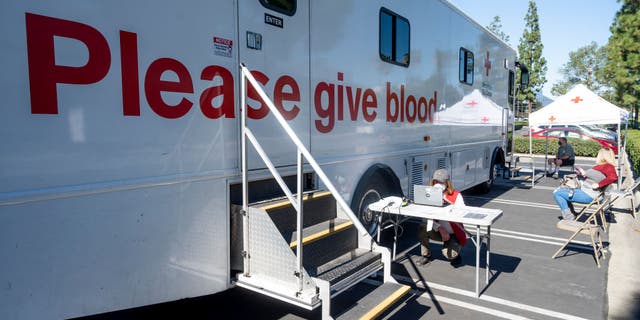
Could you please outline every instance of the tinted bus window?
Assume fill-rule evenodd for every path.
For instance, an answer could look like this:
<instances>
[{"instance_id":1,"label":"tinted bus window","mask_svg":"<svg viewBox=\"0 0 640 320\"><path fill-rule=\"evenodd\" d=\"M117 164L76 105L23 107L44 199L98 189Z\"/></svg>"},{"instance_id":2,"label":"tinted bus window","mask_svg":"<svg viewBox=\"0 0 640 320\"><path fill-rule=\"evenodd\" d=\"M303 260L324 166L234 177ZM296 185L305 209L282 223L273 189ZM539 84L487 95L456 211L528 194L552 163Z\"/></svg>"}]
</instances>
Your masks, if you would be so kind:
<instances>
[{"instance_id":1,"label":"tinted bus window","mask_svg":"<svg viewBox=\"0 0 640 320\"><path fill-rule=\"evenodd\" d=\"M459 55L459 81L466 84L471 85L473 84L474 70L474 54L470 51L464 48L460 48Z\"/></svg>"},{"instance_id":2,"label":"tinted bus window","mask_svg":"<svg viewBox=\"0 0 640 320\"><path fill-rule=\"evenodd\" d=\"M260 3L265 7L272 10L291 16L295 14L296 8L296 0L260 0Z\"/></svg>"},{"instance_id":3,"label":"tinted bus window","mask_svg":"<svg viewBox=\"0 0 640 320\"><path fill-rule=\"evenodd\" d=\"M408 20L384 8L381 7L379 21L380 19L379 30L379 52L380 58L384 61L406 67L409 65L410 59L410 25Z\"/></svg>"}]
</instances>

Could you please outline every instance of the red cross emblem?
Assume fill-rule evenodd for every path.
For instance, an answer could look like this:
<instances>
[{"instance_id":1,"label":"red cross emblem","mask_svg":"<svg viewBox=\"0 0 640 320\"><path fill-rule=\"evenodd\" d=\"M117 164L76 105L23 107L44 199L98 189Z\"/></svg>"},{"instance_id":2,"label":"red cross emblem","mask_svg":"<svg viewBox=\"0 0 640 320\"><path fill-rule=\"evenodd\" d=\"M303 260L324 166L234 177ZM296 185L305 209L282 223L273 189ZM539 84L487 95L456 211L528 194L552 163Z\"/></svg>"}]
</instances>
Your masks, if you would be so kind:
<instances>
[{"instance_id":1,"label":"red cross emblem","mask_svg":"<svg viewBox=\"0 0 640 320\"><path fill-rule=\"evenodd\" d=\"M486 123L490 120L485 116L481 118L481 121L484 123Z\"/></svg>"},{"instance_id":2,"label":"red cross emblem","mask_svg":"<svg viewBox=\"0 0 640 320\"><path fill-rule=\"evenodd\" d=\"M472 100L468 102L467 105L471 107L473 107L478 104L475 100Z\"/></svg>"},{"instance_id":3,"label":"red cross emblem","mask_svg":"<svg viewBox=\"0 0 640 320\"><path fill-rule=\"evenodd\" d=\"M582 97L581 99L580 96L577 96L574 98L570 100L577 104L578 103L581 101L583 101Z\"/></svg>"},{"instance_id":4,"label":"red cross emblem","mask_svg":"<svg viewBox=\"0 0 640 320\"><path fill-rule=\"evenodd\" d=\"M489 76L489 72L491 68L491 61L489 60L490 54L488 50L486 53L486 58L484 63L485 71L486 76Z\"/></svg>"},{"instance_id":5,"label":"red cross emblem","mask_svg":"<svg viewBox=\"0 0 640 320\"><path fill-rule=\"evenodd\" d=\"M555 118L552 114L552 116L548 118L550 122L554 122L557 118Z\"/></svg>"}]
</instances>

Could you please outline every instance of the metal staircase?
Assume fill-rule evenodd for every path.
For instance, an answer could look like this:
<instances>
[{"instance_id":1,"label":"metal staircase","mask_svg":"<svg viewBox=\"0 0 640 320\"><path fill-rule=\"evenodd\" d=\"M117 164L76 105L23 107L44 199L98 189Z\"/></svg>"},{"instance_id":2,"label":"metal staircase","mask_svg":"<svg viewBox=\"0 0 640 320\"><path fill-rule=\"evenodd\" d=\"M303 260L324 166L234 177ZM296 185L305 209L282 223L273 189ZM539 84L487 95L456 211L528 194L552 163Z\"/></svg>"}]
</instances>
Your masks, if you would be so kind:
<instances>
[{"instance_id":1,"label":"metal staircase","mask_svg":"<svg viewBox=\"0 0 640 320\"><path fill-rule=\"evenodd\" d=\"M359 307L354 306L344 313L344 318L375 318L404 296L411 288L396 283L390 275L391 260L389 249L377 245L306 148L292 130L245 66L241 64L241 106L245 106L246 81L252 86L266 103L297 149L297 190L303 190L303 157L328 191L298 192L292 193L246 124L246 114L242 111L242 206L234 208L241 216L243 270L237 277L237 285L310 310L322 306L322 319L332 319L331 299L372 275L382 271L384 283L358 303ZM249 185L247 174L247 139L251 142L284 193L286 197L252 204L248 203ZM360 306L373 306L366 309Z\"/></svg>"}]
</instances>

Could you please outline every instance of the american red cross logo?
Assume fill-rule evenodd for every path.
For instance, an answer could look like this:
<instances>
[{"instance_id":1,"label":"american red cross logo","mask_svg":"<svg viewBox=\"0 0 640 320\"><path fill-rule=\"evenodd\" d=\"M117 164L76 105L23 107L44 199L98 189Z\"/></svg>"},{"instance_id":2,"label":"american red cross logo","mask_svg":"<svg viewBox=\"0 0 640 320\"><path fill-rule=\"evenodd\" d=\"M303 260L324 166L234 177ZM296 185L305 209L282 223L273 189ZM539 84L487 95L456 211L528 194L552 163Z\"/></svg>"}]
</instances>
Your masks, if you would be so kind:
<instances>
[{"instance_id":1,"label":"american red cross logo","mask_svg":"<svg viewBox=\"0 0 640 320\"><path fill-rule=\"evenodd\" d=\"M486 123L490 120L485 116L481 118L481 121L484 123Z\"/></svg>"},{"instance_id":2,"label":"american red cross logo","mask_svg":"<svg viewBox=\"0 0 640 320\"><path fill-rule=\"evenodd\" d=\"M478 104L475 100L472 100L468 102L467 105L473 107Z\"/></svg>"},{"instance_id":3,"label":"american red cross logo","mask_svg":"<svg viewBox=\"0 0 640 320\"><path fill-rule=\"evenodd\" d=\"M489 76L489 72L491 68L491 61L489 60L490 54L488 50L486 53L486 58L484 63L485 71L486 76Z\"/></svg>"},{"instance_id":4,"label":"american red cross logo","mask_svg":"<svg viewBox=\"0 0 640 320\"><path fill-rule=\"evenodd\" d=\"M556 119L553 115L552 116L548 118L550 122L554 122Z\"/></svg>"},{"instance_id":5,"label":"american red cross logo","mask_svg":"<svg viewBox=\"0 0 640 320\"><path fill-rule=\"evenodd\" d=\"M583 101L582 97L581 99L580 96L577 96L574 98L570 100L577 104L578 103L581 101Z\"/></svg>"}]
</instances>

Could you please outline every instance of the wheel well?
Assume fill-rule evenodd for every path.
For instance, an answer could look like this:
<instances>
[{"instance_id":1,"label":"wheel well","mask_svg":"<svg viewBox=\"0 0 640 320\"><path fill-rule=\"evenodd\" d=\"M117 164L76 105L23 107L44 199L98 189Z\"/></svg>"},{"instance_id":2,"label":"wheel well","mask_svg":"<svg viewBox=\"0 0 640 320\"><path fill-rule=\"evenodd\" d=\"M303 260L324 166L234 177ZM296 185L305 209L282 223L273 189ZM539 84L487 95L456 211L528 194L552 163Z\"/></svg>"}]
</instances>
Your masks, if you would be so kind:
<instances>
[{"instance_id":1,"label":"wheel well","mask_svg":"<svg viewBox=\"0 0 640 320\"><path fill-rule=\"evenodd\" d=\"M363 189L367 187L372 180L380 178L386 183L388 183L388 187L392 190L402 193L402 190L399 179L390 167L382 164L374 164L365 171L362 175L353 193L354 197L353 196L351 200L353 208L354 201L358 201L357 196L363 193Z\"/></svg>"},{"instance_id":2,"label":"wheel well","mask_svg":"<svg viewBox=\"0 0 640 320\"><path fill-rule=\"evenodd\" d=\"M503 149L499 147L496 147L494 150L492 157L491 163L495 165L495 164L499 164L504 166L505 162L505 158Z\"/></svg>"}]
</instances>

